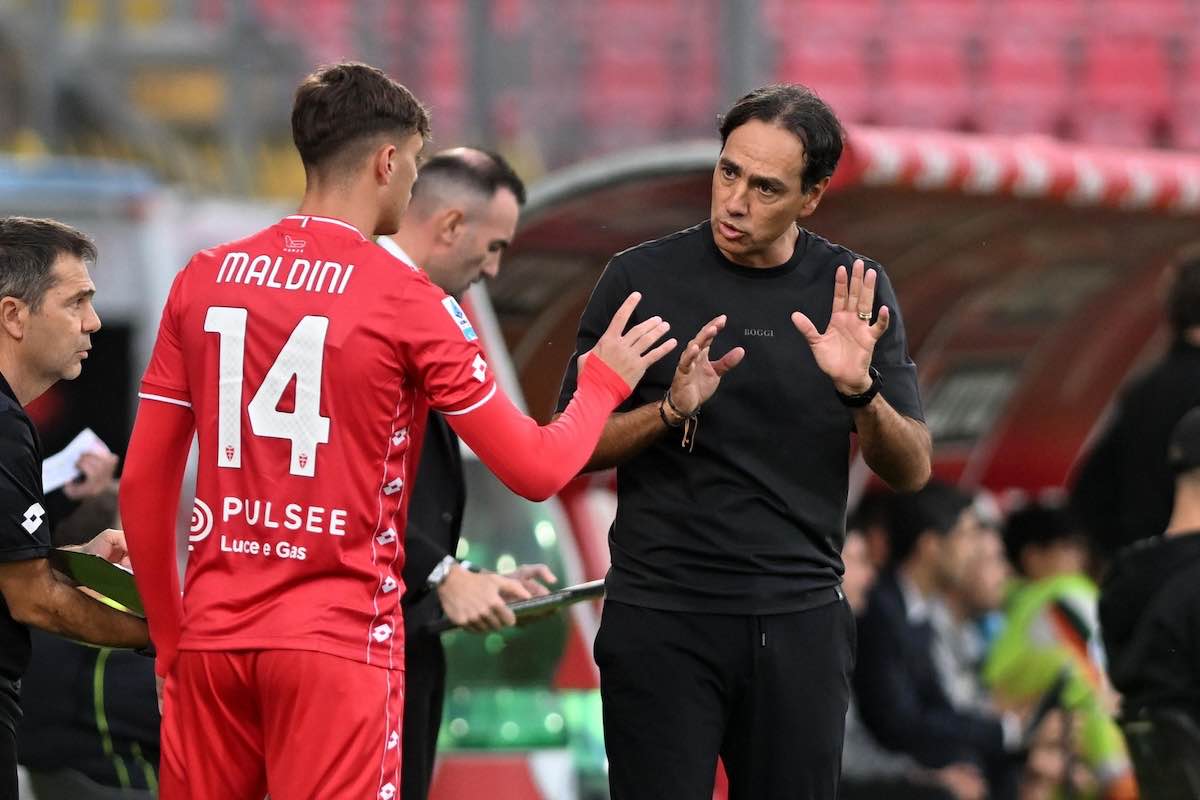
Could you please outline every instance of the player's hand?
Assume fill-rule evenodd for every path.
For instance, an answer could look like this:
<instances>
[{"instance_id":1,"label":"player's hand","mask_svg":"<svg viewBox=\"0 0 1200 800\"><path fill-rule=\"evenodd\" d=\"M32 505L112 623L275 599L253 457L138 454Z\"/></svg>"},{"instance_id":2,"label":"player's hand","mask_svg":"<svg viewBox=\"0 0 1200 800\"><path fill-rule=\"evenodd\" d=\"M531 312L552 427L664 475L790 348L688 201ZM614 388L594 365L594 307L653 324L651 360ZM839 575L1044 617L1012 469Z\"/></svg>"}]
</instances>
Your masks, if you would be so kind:
<instances>
[{"instance_id":1,"label":"player's hand","mask_svg":"<svg viewBox=\"0 0 1200 800\"><path fill-rule=\"evenodd\" d=\"M519 581L532 597L544 596L550 592L545 584L557 584L557 578L551 570L544 564L538 564L522 564L512 571L503 574L503 576Z\"/></svg>"},{"instance_id":2,"label":"player's hand","mask_svg":"<svg viewBox=\"0 0 1200 800\"><path fill-rule=\"evenodd\" d=\"M868 371L875 345L889 327L890 311L883 305L874 324L870 322L878 273L873 269L867 270L864 277L864 262L857 258L848 277L845 266L839 266L836 275L831 319L824 333L818 333L810 318L799 312L794 312L791 317L794 325L805 337L821 370L832 380L838 392L848 395L859 394L870 388L871 380Z\"/></svg>"},{"instance_id":3,"label":"player's hand","mask_svg":"<svg viewBox=\"0 0 1200 800\"><path fill-rule=\"evenodd\" d=\"M714 339L725 326L728 317L721 314L706 324L688 344L679 361L670 389L672 403L680 412L690 415L715 393L723 376L740 363L745 355L743 347L735 347L715 362L709 359L709 351ZM672 410L668 406L664 411L673 415Z\"/></svg>"},{"instance_id":4,"label":"player's hand","mask_svg":"<svg viewBox=\"0 0 1200 800\"><path fill-rule=\"evenodd\" d=\"M69 499L77 501L93 497L113 487L115 471L120 457L110 452L88 452L81 455L75 466L83 477L63 485L63 492Z\"/></svg>"},{"instance_id":5,"label":"player's hand","mask_svg":"<svg viewBox=\"0 0 1200 800\"><path fill-rule=\"evenodd\" d=\"M126 567L131 566L124 532L120 530L114 529L107 529L88 542L77 548L68 548L99 556L112 563L116 563Z\"/></svg>"},{"instance_id":6,"label":"player's hand","mask_svg":"<svg viewBox=\"0 0 1200 800\"><path fill-rule=\"evenodd\" d=\"M641 298L641 293L633 292L614 315L608 328L592 350L580 357L579 368L583 369L583 360L592 355L599 358L622 378L629 387L635 387L649 367L675 348L677 341L673 338L654 346L669 330L669 324L656 315L625 330L634 310Z\"/></svg>"},{"instance_id":7,"label":"player's hand","mask_svg":"<svg viewBox=\"0 0 1200 800\"><path fill-rule=\"evenodd\" d=\"M470 631L479 633L493 631L516 624L515 614L506 606L507 602L530 598L530 593L519 580L492 573L475 573L459 566L452 568L437 590L443 610L450 621Z\"/></svg>"},{"instance_id":8,"label":"player's hand","mask_svg":"<svg viewBox=\"0 0 1200 800\"><path fill-rule=\"evenodd\" d=\"M957 800L987 800L987 785L978 768L971 764L957 763L934 771L933 775L935 782L941 785Z\"/></svg>"}]
</instances>

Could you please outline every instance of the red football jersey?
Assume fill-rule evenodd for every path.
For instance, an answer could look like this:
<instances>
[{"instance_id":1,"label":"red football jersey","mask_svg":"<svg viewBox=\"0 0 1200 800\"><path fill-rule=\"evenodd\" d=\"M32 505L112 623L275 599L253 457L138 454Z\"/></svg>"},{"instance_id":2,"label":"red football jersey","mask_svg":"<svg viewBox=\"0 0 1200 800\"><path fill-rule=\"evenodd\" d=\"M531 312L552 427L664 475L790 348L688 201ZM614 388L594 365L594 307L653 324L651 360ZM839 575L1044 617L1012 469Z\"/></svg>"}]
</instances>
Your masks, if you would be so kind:
<instances>
[{"instance_id":1,"label":"red football jersey","mask_svg":"<svg viewBox=\"0 0 1200 800\"><path fill-rule=\"evenodd\" d=\"M198 253L177 276L163 313L158 339L139 394L143 399L191 406L198 428L199 464L189 559L184 587L181 649L313 649L385 667L403 666L402 584L404 512L428 406L450 415L465 413L491 400L497 388L472 326L455 301L433 285L422 271L406 266L345 222L296 214L248 238Z\"/></svg>"}]
</instances>

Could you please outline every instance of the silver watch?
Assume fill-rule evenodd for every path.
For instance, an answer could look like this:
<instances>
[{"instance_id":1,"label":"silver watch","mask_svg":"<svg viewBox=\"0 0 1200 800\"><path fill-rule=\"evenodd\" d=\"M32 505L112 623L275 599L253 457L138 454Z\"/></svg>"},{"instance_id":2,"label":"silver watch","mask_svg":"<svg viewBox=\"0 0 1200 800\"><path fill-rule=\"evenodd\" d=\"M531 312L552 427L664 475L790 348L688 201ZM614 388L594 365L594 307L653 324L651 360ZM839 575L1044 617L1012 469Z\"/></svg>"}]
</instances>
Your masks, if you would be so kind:
<instances>
[{"instance_id":1,"label":"silver watch","mask_svg":"<svg viewBox=\"0 0 1200 800\"><path fill-rule=\"evenodd\" d=\"M454 556L446 555L434 568L428 576L426 582L429 589L437 589L446 579L451 571L458 563Z\"/></svg>"}]
</instances>

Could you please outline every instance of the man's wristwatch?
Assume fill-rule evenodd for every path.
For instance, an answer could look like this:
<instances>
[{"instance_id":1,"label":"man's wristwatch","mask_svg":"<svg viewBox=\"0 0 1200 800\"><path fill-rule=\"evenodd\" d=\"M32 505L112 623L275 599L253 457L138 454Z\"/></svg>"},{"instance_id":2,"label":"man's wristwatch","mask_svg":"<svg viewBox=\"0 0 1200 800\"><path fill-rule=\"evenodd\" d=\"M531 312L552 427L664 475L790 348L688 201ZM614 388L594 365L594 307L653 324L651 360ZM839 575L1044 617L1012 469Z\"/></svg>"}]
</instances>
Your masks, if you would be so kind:
<instances>
[{"instance_id":1,"label":"man's wristwatch","mask_svg":"<svg viewBox=\"0 0 1200 800\"><path fill-rule=\"evenodd\" d=\"M870 385L864 392L852 395L848 395L838 392L838 397L842 404L851 408L860 408L869 404L878 393L882 385L882 379L879 372L874 366L869 366L868 373L871 379Z\"/></svg>"},{"instance_id":2,"label":"man's wristwatch","mask_svg":"<svg viewBox=\"0 0 1200 800\"><path fill-rule=\"evenodd\" d=\"M455 557L447 554L432 570L427 578L426 584L429 589L437 589L446 579L452 569L460 564Z\"/></svg>"}]
</instances>

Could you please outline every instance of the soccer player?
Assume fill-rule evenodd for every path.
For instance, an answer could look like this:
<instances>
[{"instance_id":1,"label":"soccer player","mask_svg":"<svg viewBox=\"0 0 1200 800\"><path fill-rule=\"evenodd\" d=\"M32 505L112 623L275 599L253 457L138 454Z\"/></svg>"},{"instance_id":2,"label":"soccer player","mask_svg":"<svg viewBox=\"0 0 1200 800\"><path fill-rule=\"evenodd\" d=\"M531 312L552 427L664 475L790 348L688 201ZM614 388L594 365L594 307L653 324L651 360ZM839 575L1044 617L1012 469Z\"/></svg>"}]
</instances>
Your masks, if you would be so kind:
<instances>
[{"instance_id":1,"label":"soccer player","mask_svg":"<svg viewBox=\"0 0 1200 800\"><path fill-rule=\"evenodd\" d=\"M543 428L519 413L499 390L470 323L457 304L417 269L405 269L372 238L395 232L409 200L420 151L429 132L427 112L409 92L374 67L342 63L313 73L298 88L292 115L293 135L308 177L299 212L248 238L200 252L180 271L171 290L146 376L121 489L121 510L164 684L160 797L173 798L393 798L398 793L404 656L400 604L406 503L429 407L446 414L457 433L512 490L536 500L554 493L585 464L608 416L652 363L675 347L658 317L623 330L639 297L633 294L581 367L580 389L565 417ZM199 464L190 559L181 599L172 532L182 475L193 429L199 434Z\"/></svg>"}]
</instances>

